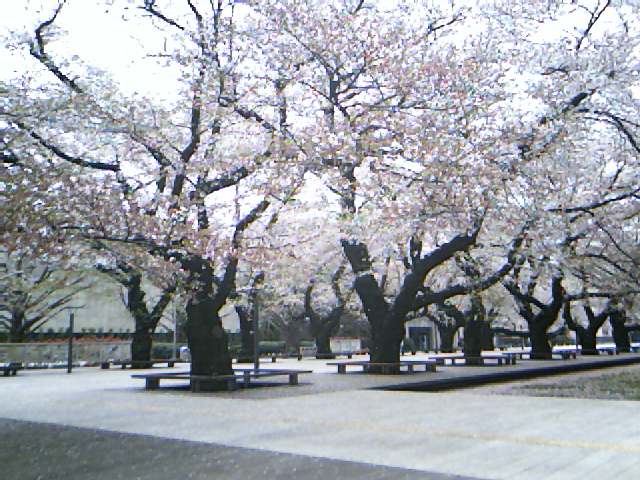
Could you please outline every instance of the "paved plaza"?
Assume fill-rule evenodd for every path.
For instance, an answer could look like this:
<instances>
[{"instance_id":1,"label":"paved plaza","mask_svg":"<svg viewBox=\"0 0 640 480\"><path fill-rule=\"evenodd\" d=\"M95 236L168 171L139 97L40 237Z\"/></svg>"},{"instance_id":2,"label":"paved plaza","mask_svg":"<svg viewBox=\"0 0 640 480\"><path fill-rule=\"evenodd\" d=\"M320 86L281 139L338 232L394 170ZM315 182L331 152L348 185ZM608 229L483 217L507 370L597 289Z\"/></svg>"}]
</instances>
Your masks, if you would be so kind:
<instances>
[{"instance_id":1,"label":"paved plaza","mask_svg":"<svg viewBox=\"0 0 640 480\"><path fill-rule=\"evenodd\" d=\"M372 390L385 384L398 383L399 377L353 374L339 375L317 360L280 360L273 367L311 369L317 373L301 377L301 387L273 386L231 392L193 394L178 386L145 392L143 381L131 379L131 371L78 368L70 376L63 370L21 371L17 377L0 379L0 397L3 446L0 461L11 478L69 479L92 478L174 479L179 478L350 478L601 479L636 479L640 471L640 410L637 402L507 396L471 389L436 393ZM472 367L441 367L436 375L461 375ZM424 381L425 374L401 376L402 381Z\"/></svg>"}]
</instances>

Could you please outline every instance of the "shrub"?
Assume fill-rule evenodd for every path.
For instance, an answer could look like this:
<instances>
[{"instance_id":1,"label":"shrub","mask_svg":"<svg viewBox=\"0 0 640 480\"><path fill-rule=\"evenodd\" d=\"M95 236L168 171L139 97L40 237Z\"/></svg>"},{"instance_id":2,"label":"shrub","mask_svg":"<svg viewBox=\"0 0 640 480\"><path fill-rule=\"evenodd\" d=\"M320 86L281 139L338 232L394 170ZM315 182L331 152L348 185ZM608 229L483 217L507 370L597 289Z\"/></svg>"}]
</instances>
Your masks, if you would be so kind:
<instances>
[{"instance_id":1,"label":"shrub","mask_svg":"<svg viewBox=\"0 0 640 480\"><path fill-rule=\"evenodd\" d=\"M152 347L151 357L155 359L168 359L177 357L177 353L173 352L173 343L154 343ZM176 345L176 349L180 349L178 348L182 345Z\"/></svg>"},{"instance_id":2,"label":"shrub","mask_svg":"<svg viewBox=\"0 0 640 480\"><path fill-rule=\"evenodd\" d=\"M281 354L285 352L286 348L286 341L260 341L259 344L259 350L261 354L276 354L280 353Z\"/></svg>"},{"instance_id":3,"label":"shrub","mask_svg":"<svg viewBox=\"0 0 640 480\"><path fill-rule=\"evenodd\" d=\"M402 348L402 353L409 352L415 353L417 349L415 343L413 339L409 337L405 337L403 341Z\"/></svg>"}]
</instances>

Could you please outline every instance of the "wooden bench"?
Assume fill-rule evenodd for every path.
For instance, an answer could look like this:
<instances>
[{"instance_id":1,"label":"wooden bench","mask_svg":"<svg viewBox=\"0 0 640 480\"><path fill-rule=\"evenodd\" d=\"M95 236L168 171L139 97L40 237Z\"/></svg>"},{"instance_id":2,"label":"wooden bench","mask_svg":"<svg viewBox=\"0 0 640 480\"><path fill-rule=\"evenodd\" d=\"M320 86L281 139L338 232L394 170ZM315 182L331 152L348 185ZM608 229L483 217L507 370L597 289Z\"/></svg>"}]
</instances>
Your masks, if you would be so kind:
<instances>
[{"instance_id":1,"label":"wooden bench","mask_svg":"<svg viewBox=\"0 0 640 480\"><path fill-rule=\"evenodd\" d=\"M109 369L111 365L118 366L125 370L128 366L132 368L136 367L141 368L150 368L156 364L167 364L168 368L174 367L175 363L190 363L186 360L178 359L153 359L149 361L144 361L136 362L129 360L124 361L120 360L115 361L111 360L100 362L101 369Z\"/></svg>"},{"instance_id":2,"label":"wooden bench","mask_svg":"<svg viewBox=\"0 0 640 480\"><path fill-rule=\"evenodd\" d=\"M3 376L16 376L18 370L22 369L22 364L17 362L11 362L0 366L0 371L4 372L3 373Z\"/></svg>"},{"instance_id":3,"label":"wooden bench","mask_svg":"<svg viewBox=\"0 0 640 480\"><path fill-rule=\"evenodd\" d=\"M414 373L417 366L424 366L424 372L436 372L436 361L432 359L426 359L428 360L423 360L392 362L351 361L343 362L328 362L327 365L333 366L337 366L337 372L340 374L346 374L347 367L353 366L357 366L361 367L365 373L371 372L373 366L375 370L379 369L382 374L396 374L405 366L408 373Z\"/></svg>"},{"instance_id":4,"label":"wooden bench","mask_svg":"<svg viewBox=\"0 0 640 480\"><path fill-rule=\"evenodd\" d=\"M178 379L190 381L191 392L201 392L201 383L214 382L218 382L225 383L228 391L237 390L239 378L244 381L240 385L245 388L249 386L252 379L263 378L277 376L288 376L288 385L299 385L298 374L313 373L309 370L260 370L256 371L252 369L236 369L233 374L221 375L193 375L188 372L164 373L140 374L132 375L132 378L145 379L145 390L154 390L159 388L160 380L167 379L173 380Z\"/></svg>"}]
</instances>

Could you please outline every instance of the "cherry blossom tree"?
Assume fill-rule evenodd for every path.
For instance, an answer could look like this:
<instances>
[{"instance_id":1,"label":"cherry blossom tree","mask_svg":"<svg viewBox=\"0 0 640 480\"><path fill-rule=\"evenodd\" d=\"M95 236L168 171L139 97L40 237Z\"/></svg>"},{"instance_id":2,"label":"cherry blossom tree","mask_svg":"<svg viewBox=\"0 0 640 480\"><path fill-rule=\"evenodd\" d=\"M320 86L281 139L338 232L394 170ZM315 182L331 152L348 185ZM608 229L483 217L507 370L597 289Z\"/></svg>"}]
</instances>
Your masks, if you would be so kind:
<instances>
[{"instance_id":1,"label":"cherry blossom tree","mask_svg":"<svg viewBox=\"0 0 640 480\"><path fill-rule=\"evenodd\" d=\"M179 73L176 84L177 98L167 105L119 92L108 76L84 66L71 52L58 52L51 41L56 22L64 15L66 2L62 2L38 24L27 41L32 61L29 72L49 75L47 83L24 76L22 83L11 85L12 97L1 113L7 126L4 154L12 162L11 144L34 151L28 165L39 164L49 196L47 206L58 208L55 230L64 233L67 242L74 239L124 246L140 268L154 258L167 262L167 271L177 265L184 274L190 295L186 309L188 317L186 329L192 355L193 374L230 373L231 365L226 336L218 313L235 287L236 274L243 249L243 238L248 229L258 225L261 217L295 189L297 163L280 164L279 149L283 133L254 107L271 94L271 82L249 74L257 54L251 39L236 22L235 7L226 3L196 5L190 1L174 9L151 2L134 3L140 9L125 14L137 18L138 13L153 23L160 38L172 38L173 48L163 57ZM46 171L50 166L62 170L74 180L67 184L52 184ZM37 112L47 112L45 119ZM10 168L21 168L13 162Z\"/></svg>"}]
</instances>

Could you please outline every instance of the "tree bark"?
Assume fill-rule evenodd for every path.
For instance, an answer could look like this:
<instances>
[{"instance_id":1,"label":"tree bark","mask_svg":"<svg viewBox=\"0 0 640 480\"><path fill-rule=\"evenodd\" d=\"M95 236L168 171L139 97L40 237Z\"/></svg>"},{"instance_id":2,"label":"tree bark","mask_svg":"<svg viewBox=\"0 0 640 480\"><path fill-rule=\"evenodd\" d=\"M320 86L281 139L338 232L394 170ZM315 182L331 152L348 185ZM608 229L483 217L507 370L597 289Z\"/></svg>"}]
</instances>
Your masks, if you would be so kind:
<instances>
[{"instance_id":1,"label":"tree bark","mask_svg":"<svg viewBox=\"0 0 640 480\"><path fill-rule=\"evenodd\" d=\"M127 308L135 321L135 329L132 339L131 350L132 368L147 368L151 366L152 346L152 335L155 331L162 315L173 295L175 285L165 288L153 309L149 311L145 299L146 295L142 286L142 273L121 264L121 269L125 275L122 277L116 276L127 289Z\"/></svg>"},{"instance_id":2,"label":"tree bark","mask_svg":"<svg viewBox=\"0 0 640 480\"><path fill-rule=\"evenodd\" d=\"M464 348L463 348L466 365L482 364L479 358L481 355L484 326L485 322L481 318L469 316L466 320L464 327Z\"/></svg>"},{"instance_id":3,"label":"tree bark","mask_svg":"<svg viewBox=\"0 0 640 480\"><path fill-rule=\"evenodd\" d=\"M566 301L563 311L563 316L568 327L576 333L577 341L581 346L581 355L599 355L597 348L597 333L604 323L610 314L609 303L600 313L596 315L591 307L587 305L583 305L584 312L587 317L588 321L587 327L581 325L574 320L571 312L570 301Z\"/></svg>"},{"instance_id":4,"label":"tree bark","mask_svg":"<svg viewBox=\"0 0 640 480\"><path fill-rule=\"evenodd\" d=\"M486 320L482 322L481 329L481 339L482 347L481 345L482 350L495 350L494 338L494 334L491 328L491 322Z\"/></svg>"},{"instance_id":5,"label":"tree bark","mask_svg":"<svg viewBox=\"0 0 640 480\"><path fill-rule=\"evenodd\" d=\"M449 324L442 322L436 321L435 324L439 334L440 340L440 351L444 353L452 353L454 349L453 344L456 332L460 329L460 325L456 324Z\"/></svg>"},{"instance_id":6,"label":"tree bark","mask_svg":"<svg viewBox=\"0 0 640 480\"><path fill-rule=\"evenodd\" d=\"M191 354L191 375L224 375L233 374L232 361L228 347L228 337L223 327L219 312L226 301L230 293L234 290L237 265L237 258L232 257L228 261L224 278L216 282L217 288L214 295L213 288L213 267L207 260L197 256L193 256L183 262L183 266L190 274L191 285L194 290L186 308L187 317L186 328L187 339ZM224 382L212 382L200 382L201 390L206 391L220 390L226 388Z\"/></svg>"},{"instance_id":7,"label":"tree bark","mask_svg":"<svg viewBox=\"0 0 640 480\"><path fill-rule=\"evenodd\" d=\"M624 311L620 309L615 309L610 313L609 318L613 333L613 338L616 345L616 348L619 353L630 352L631 348L628 329L625 324L626 322L626 316Z\"/></svg>"},{"instance_id":8,"label":"tree bark","mask_svg":"<svg viewBox=\"0 0 640 480\"><path fill-rule=\"evenodd\" d=\"M340 321L346 305L346 301L341 292L339 284L340 277L344 271L344 264L337 269L332 278L332 285L336 299L336 304L327 315L321 315L316 312L312 304L312 294L315 284L312 280L305 291L304 305L305 315L310 320L310 332L315 340L318 355L325 357L325 358L332 355L330 343L330 338L337 333L340 327Z\"/></svg>"},{"instance_id":9,"label":"tree bark","mask_svg":"<svg viewBox=\"0 0 640 480\"><path fill-rule=\"evenodd\" d=\"M25 320L25 310L13 307L11 311L11 315L9 333L8 338L10 343L20 343L24 342L25 338L25 331L23 327Z\"/></svg>"},{"instance_id":10,"label":"tree bark","mask_svg":"<svg viewBox=\"0 0 640 480\"><path fill-rule=\"evenodd\" d=\"M552 348L547 333L549 322L553 323L556 319L545 318L542 316L535 321L529 323L529 336L531 344L531 348L530 359L540 359L547 360L552 358Z\"/></svg>"},{"instance_id":11,"label":"tree bark","mask_svg":"<svg viewBox=\"0 0 640 480\"><path fill-rule=\"evenodd\" d=\"M529 336L531 344L531 359L552 359L552 349L549 340L548 330L558 318L558 315L564 304L564 290L561 276L553 276L551 282L551 288L552 298L549 304L544 304L533 296L534 284L529 285L526 291L522 291L514 282L504 282L503 284L511 294L516 302L520 314L528 324ZM534 306L538 309L538 313L533 313Z\"/></svg>"}]
</instances>

